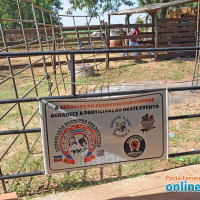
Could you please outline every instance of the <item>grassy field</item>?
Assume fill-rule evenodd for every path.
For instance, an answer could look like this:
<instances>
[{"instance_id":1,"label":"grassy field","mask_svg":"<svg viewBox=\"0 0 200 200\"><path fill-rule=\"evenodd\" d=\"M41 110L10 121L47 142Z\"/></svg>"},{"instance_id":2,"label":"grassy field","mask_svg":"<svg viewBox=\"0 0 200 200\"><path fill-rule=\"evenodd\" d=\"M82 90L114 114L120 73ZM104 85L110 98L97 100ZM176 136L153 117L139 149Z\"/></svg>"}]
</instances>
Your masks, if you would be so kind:
<instances>
[{"instance_id":1,"label":"grassy field","mask_svg":"<svg viewBox=\"0 0 200 200\"><path fill-rule=\"evenodd\" d=\"M177 158L161 161L162 160L126 164L120 165L107 166L102 168L96 168L65 173L55 174L51 176L42 176L16 179L13 184L11 180L6 180L6 184L10 189L10 191L17 191L19 196L27 196L42 195L48 193L52 193L60 191L67 191L71 190L126 178L139 176L145 174L153 173L157 171L188 165L199 163L200 159L199 155L193 156L183 157L180 162ZM164 87L170 83L183 82L187 82L192 80L194 61L190 61L181 59L156 62L149 60L139 63L132 63L132 61L114 62L110 64L110 69L106 70L105 65L98 65L99 70L95 77L77 79L77 93L100 91L108 86L124 84L131 84L133 85L142 84L144 88L151 83L154 88L157 83L160 87ZM1 167L4 175L14 173L36 171L44 170L43 165L42 147L40 133L33 133L27 135L30 147L37 141L29 155L27 151L24 135L17 136L16 141L7 154L1 162ZM174 153L182 151L188 151L200 149L200 122L199 118L182 120L170 121L169 126L169 132L175 133L175 138L169 138L169 153ZM169 116L183 114L199 113L200 107L199 94L193 94L192 98L188 97L182 98L180 102L174 104L169 106ZM32 128L40 128L38 108L38 103L22 103L21 106L24 123L27 129ZM21 119L19 113L19 109L16 105L15 108L5 117L0 122L0 130L22 129ZM15 79L18 91L19 97L22 97L29 89L33 87L33 83L30 70L22 73ZM15 98L14 89L12 84L12 80L0 85L1 99ZM59 94L62 95L71 93L70 80L67 71L67 66L64 66L66 91L62 82L59 86ZM15 138L16 138L16 135L9 136L0 136L0 154L1 156L8 146ZM49 93L46 80L38 86L39 96L47 96ZM34 70L35 81L40 81L44 72L40 67ZM1 117L12 104L5 104L0 107ZM52 88L56 87L54 74L51 78L53 84ZM25 97L31 97L35 96L35 90L34 90ZM56 79L61 80L61 74L57 73ZM9 71L5 71L1 73L9 76ZM58 91L56 89L53 95L58 95ZM48 72L51 73L51 68L48 68ZM34 118L30 117L35 113ZM16 59L15 62L21 62Z\"/></svg>"}]
</instances>

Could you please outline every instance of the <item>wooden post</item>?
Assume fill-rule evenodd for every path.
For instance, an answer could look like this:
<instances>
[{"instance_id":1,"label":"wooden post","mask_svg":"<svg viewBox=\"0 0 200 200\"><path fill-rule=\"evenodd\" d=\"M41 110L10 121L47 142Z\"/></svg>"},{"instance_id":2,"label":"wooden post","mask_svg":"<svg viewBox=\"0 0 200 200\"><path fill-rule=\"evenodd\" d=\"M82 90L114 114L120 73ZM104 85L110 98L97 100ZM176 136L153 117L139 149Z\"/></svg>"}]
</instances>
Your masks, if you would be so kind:
<instances>
[{"instance_id":1,"label":"wooden post","mask_svg":"<svg viewBox=\"0 0 200 200\"><path fill-rule=\"evenodd\" d=\"M110 25L111 17L108 13L108 25ZM110 28L109 30L109 37L110 35Z\"/></svg>"},{"instance_id":2,"label":"wooden post","mask_svg":"<svg viewBox=\"0 0 200 200\"><path fill-rule=\"evenodd\" d=\"M155 19L155 13L153 13L151 14L152 20L152 34L154 34L153 38L152 39L152 43L154 41L155 44L155 22L154 17ZM152 53L154 52L149 53L152 55L154 55ZM155 45L154 46L155 48ZM155 61L155 58L154 59Z\"/></svg>"},{"instance_id":3,"label":"wooden post","mask_svg":"<svg viewBox=\"0 0 200 200\"><path fill-rule=\"evenodd\" d=\"M53 67L54 75L56 75L56 55L53 55L53 61L52 59ZM54 39L53 44L53 51L56 51L56 42Z\"/></svg>"},{"instance_id":4,"label":"wooden post","mask_svg":"<svg viewBox=\"0 0 200 200\"><path fill-rule=\"evenodd\" d=\"M154 13L154 17L155 29L154 27L155 33L155 39L154 37L155 43L155 48L158 48L158 19L157 12ZM158 59L158 55L156 51L155 53L155 59L156 63Z\"/></svg>"},{"instance_id":5,"label":"wooden post","mask_svg":"<svg viewBox=\"0 0 200 200\"><path fill-rule=\"evenodd\" d=\"M153 13L151 14L152 20L152 26L153 24L152 29L153 34L155 31L155 23L154 19L155 17L155 13Z\"/></svg>"},{"instance_id":6,"label":"wooden post","mask_svg":"<svg viewBox=\"0 0 200 200\"><path fill-rule=\"evenodd\" d=\"M125 24L130 25L130 15L128 13L126 16ZM129 28L126 28L126 33L128 36L129 30Z\"/></svg>"},{"instance_id":7,"label":"wooden post","mask_svg":"<svg viewBox=\"0 0 200 200\"><path fill-rule=\"evenodd\" d=\"M106 26L106 48L108 49L110 46L110 29L108 29L108 27L110 24L110 16L108 13L108 26ZM109 53L107 53L106 56L106 68L109 69Z\"/></svg>"},{"instance_id":8,"label":"wooden post","mask_svg":"<svg viewBox=\"0 0 200 200\"><path fill-rule=\"evenodd\" d=\"M103 174L104 176L103 171L103 167L100 167L100 178L102 182L103 178Z\"/></svg>"}]
</instances>

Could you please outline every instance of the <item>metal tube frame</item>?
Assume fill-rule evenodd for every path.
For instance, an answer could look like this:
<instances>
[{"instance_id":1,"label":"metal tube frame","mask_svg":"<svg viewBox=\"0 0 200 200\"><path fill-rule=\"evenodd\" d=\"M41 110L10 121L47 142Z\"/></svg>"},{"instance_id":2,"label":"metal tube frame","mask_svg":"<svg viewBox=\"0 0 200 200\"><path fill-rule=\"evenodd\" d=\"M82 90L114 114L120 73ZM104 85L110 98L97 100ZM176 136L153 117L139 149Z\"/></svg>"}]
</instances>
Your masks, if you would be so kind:
<instances>
[{"instance_id":1,"label":"metal tube frame","mask_svg":"<svg viewBox=\"0 0 200 200\"><path fill-rule=\"evenodd\" d=\"M63 99L96 97L111 96L133 94L138 94L146 92L151 92L159 90L165 90L165 88L145 90L140 90L125 92L113 92L90 94L81 94L77 95L76 81L75 76L75 54L81 54L82 60L83 60L82 54L99 54L103 53L103 54L127 52L154 52L186 50L192 51L193 50L200 50L200 47L185 47L163 48L117 49L106 49L78 50L66 51L65 45L65 41L60 21L60 15L58 13L44 9L36 5L30 0L23 0L31 4L33 13L34 20L23 19L19 0L17 0L19 19L0 19L1 30L4 43L4 48L0 50L0 52L5 51L7 53L0 53L0 58L7 58L11 74L11 75L2 81L1 84L10 79L13 81L14 88L16 92L16 99L10 99L0 100L0 104L7 104L14 103L1 117L2 120L16 105L20 106L20 103L31 102L36 102L41 99L52 99L63 98ZM67 60L66 64L70 67L71 75L71 95L65 96L51 96L39 97L37 86L45 80L46 78L48 83L50 93L49 96L53 94L55 90L58 90L58 85L63 82L65 88L64 78L59 58L60 55L65 55ZM24 40L24 44L17 44L12 46L8 46L5 39L2 21L17 22L21 24L22 32L22 37ZM38 111L37 108L25 124L21 111L19 111L22 119L22 129L18 130L12 130L0 131L0 135L17 135L0 158L1 161L21 134L27 135L31 133L37 133L41 132L41 128L27 129L27 126ZM15 83L16 75L24 71L29 68L31 69L32 77L34 86L20 98L18 97L17 90ZM51 82L46 66L46 59L54 57L58 56L59 67L54 69L52 73L60 69L62 77L62 79L58 82L55 75L56 88L51 88ZM17 172L17 174L4 175L0 168L0 178L4 191L7 192L6 186L4 180L7 179L13 179L23 177L43 175L43 171L23 173L20 172L24 162L23 161L21 166ZM12 69L11 57L28 57L30 63L26 67L18 72L14 73ZM34 23L36 27L37 39L30 42L29 43L25 34L24 23ZM41 60L42 60L45 74L41 80L36 84L34 74L32 66ZM58 51L56 44L57 41L54 29L59 27L60 29L63 43L64 51ZM168 91L172 92L188 90L200 90L200 85L195 87L178 87L168 88ZM192 115L170 116L168 120L178 120L183 119L200 117L200 114L190 114ZM199 154L200 150L196 151L186 152L171 154L168 156L171 158L179 156ZM31 44L36 44L39 43L40 52L30 52L29 48ZM42 12L43 22L38 22L36 17L35 8L39 9ZM9 49L15 48L16 47L25 47L27 52L8 52ZM46 25L43 12L49 13L51 23ZM59 25L54 25L51 16L52 14L57 15L58 19ZM24 161L28 158L32 149L39 139L38 134L34 143L30 149ZM24 98L33 91L34 89L37 97L29 98ZM33 63L30 56L42 56L42 58L34 62ZM42 51L45 43L47 43L49 51ZM39 26L44 26L44 33L40 34ZM50 51L50 45L55 45L54 51ZM46 41L42 41L42 37L46 36ZM76 16L72 16L62 15L65 17L78 17ZM52 30L48 37L49 28ZM70 55L70 62L66 55ZM90 35L90 29L88 25L88 31ZM44 55L51 55L47 58ZM77 16L80 17L89 17L87 16ZM76 29L76 34L78 34L78 30ZM47 38L52 35L51 39ZM78 39L78 44L81 44ZM103 176L103 170L102 172L102 178Z\"/></svg>"},{"instance_id":2,"label":"metal tube frame","mask_svg":"<svg viewBox=\"0 0 200 200\"><path fill-rule=\"evenodd\" d=\"M56 99L60 98L64 99L79 98L86 98L90 97L91 98L98 97L122 95L137 94L149 92L152 92L160 90L165 90L166 88L153 89L139 90L124 92L109 92L105 93L85 94L76 94L76 89L75 68L75 61L74 63L75 56L73 56L77 53L81 53L79 51L77 52L72 51L72 52L65 51L63 52L61 51L64 55L64 52L68 54L70 54L71 66L71 91L72 95L58 96L38 97L32 98L10 99L0 100L0 104L30 102L36 102L39 100L44 99L48 100L49 99ZM28 129L14 130L0 131L0 136L3 135L10 135L17 134L17 138L20 134L27 133L25 134L33 133L37 133L41 131L40 127L34 129ZM4 175L0 176L0 180L10 179L22 177L33 176L43 175L44 173L43 171L39 171L37 172L21 173L9 175ZM170 92L175 92L189 90L200 90L200 86L191 86L187 87L174 87L168 88L169 93ZM200 117L200 114L192 114L190 115L171 116L167 119L172 120L176 120ZM172 158L179 156L184 156L191 155L200 154L200 150L196 150L198 151L183 152L171 154L169 154L169 157ZM3 56L11 56L18 57L18 53L12 53L12 55L9 54L11 53L0 53L0 57ZM59 55L59 51L55 51L53 52L46 52L46 55ZM28 52L24 53L20 53L19 54L23 54L23 56L28 56L33 53L31 52ZM82 53L93 53L95 50L86 51L86 52L82 50L81 54ZM34 52L35 56L41 54L41 52ZM99 50L102 52L107 52L107 50ZM192 47L192 48L196 49L199 47ZM175 49L173 48L169 50L173 51ZM123 50L116 50L121 52ZM126 50L130 52L130 49ZM150 49L144 49L147 51ZM154 49L155 52L158 49ZM111 51L113 50L108 50Z\"/></svg>"},{"instance_id":3,"label":"metal tube frame","mask_svg":"<svg viewBox=\"0 0 200 200\"><path fill-rule=\"evenodd\" d=\"M47 10L35 5L33 1L27 0L16 0L18 12L18 19L0 19L0 30L1 36L3 43L3 48L0 49L0 53L5 52L7 53L14 48L21 48L29 53L29 49L37 48L41 51L43 51L45 47L45 44L47 44L48 50L51 51L51 47L54 47L53 51L58 51L60 47L59 41L63 41L63 45L65 50L65 42L60 21L60 17L58 13ZM66 54L66 63L61 63L59 55L53 55L48 56L42 55L35 61L32 60L32 55L28 55L28 64L22 69L16 72L12 62L11 62L15 57L10 56L0 57L2 59L7 59L8 64L10 71L10 75L3 75L4 79L0 81L0 85L1 85L10 80L12 81L16 99L20 98L22 99L29 95L34 95L37 99L39 95L39 90L38 86L42 83L47 80L50 92L48 96L53 94L57 89L58 95L60 95L58 86L61 84L64 86L65 94L67 90L64 79L70 76L68 69L67 77L63 75L65 74L62 69L63 65L70 65L70 62ZM9 108L5 107L7 110L0 116L0 120L7 116L16 106L20 107L18 113L20 116L22 125L22 129L18 133L14 131L9 135L9 130L6 136L14 134L15 135L12 140L8 145L5 150L0 156L0 161L5 157L21 135L21 131L25 136L25 140L28 146L27 132L34 133L38 132L38 129L27 129L29 124L38 112L38 107L33 111L30 117L26 119L22 114L21 106L21 102L12 104ZM24 72L29 69L31 73L32 78L29 79L33 82L33 86L22 96L18 95L16 80L18 75ZM7 33L3 28L2 22L19 23L21 31L19 38L20 38L20 42L11 44L13 45L8 47L9 43L8 39L12 39L11 33ZM32 10L32 15L34 20L23 19L23 14L21 8L21 1L25 1L31 4ZM40 75L43 77L39 80L36 80L33 68L35 64L40 62L43 61L44 74ZM28 36L25 27L25 23L35 24L35 28L34 31L37 35ZM51 59L53 68L53 72L48 73L47 70L46 62L49 58ZM36 14L36 9L40 10L42 14L42 23L38 22ZM9 191L9 186L7 189L4 180L1 180L4 192ZM50 21L48 25L45 21L45 17L44 12L48 13ZM59 25L55 25L51 15L56 15ZM55 88L52 87L51 79L51 74L55 79ZM57 34L59 37L58 28L62 33L63 38L56 38ZM30 147L27 155L26 160L30 154L33 147ZM60 81L55 75L61 75ZM22 167L20 167L16 173L20 173ZM33 37L31 41L28 41L29 36ZM3 174L0 168L0 175L2 178ZM36 144L39 138L38 136L34 144ZM40 29L39 25L44 27L44 29ZM56 56L58 57L58 62L55 61ZM75 88L75 78L74 83L72 87ZM23 165L23 158L20 163ZM14 180L9 184L13 185ZM57 71L61 71L58 74ZM5 131L4 133L0 135L4 135ZM35 94L33 92L34 90Z\"/></svg>"},{"instance_id":4,"label":"metal tube frame","mask_svg":"<svg viewBox=\"0 0 200 200\"><path fill-rule=\"evenodd\" d=\"M85 50L81 49L75 50L69 50L51 51L41 51L23 52L14 52L0 53L0 57L16 57L33 56L52 55L57 55L82 54L91 54L95 53L99 54L112 53L121 53L126 52L124 53L133 52L167 52L186 51L191 51L200 50L200 46L196 47L197 46L194 46L190 47L174 47L156 48L141 48L115 49L103 49Z\"/></svg>"},{"instance_id":5,"label":"metal tube frame","mask_svg":"<svg viewBox=\"0 0 200 200\"><path fill-rule=\"evenodd\" d=\"M14 75L13 71L10 57L7 57L8 65L10 73L12 77L12 81L14 89L14 91L16 99L20 98L19 97L17 88L15 79L14 78L13 73ZM7 45L4 32L3 27L3 25L1 21L0 23L0 29L3 41L4 47L6 50L6 52L8 52ZM21 107L20 103L17 103L19 113L21 122L22 128L26 128L24 126L24 121ZM29 152L30 152L29 144L28 139L26 133L24 133L24 137L28 153Z\"/></svg>"}]
</instances>

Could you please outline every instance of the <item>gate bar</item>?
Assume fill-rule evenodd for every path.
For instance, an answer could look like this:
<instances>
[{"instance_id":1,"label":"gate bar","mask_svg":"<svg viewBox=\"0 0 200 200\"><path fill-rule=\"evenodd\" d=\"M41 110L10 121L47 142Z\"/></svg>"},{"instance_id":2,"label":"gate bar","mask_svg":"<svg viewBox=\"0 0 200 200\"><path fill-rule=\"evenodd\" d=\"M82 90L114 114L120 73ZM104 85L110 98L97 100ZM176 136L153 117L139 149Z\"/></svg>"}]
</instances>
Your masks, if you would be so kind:
<instances>
[{"instance_id":1,"label":"gate bar","mask_svg":"<svg viewBox=\"0 0 200 200\"><path fill-rule=\"evenodd\" d=\"M169 154L169 158L172 158L180 156L186 156L191 155L200 154L200 150L195 150L197 151L182 152L178 153Z\"/></svg>"},{"instance_id":2,"label":"gate bar","mask_svg":"<svg viewBox=\"0 0 200 200\"><path fill-rule=\"evenodd\" d=\"M15 178L19 178L33 176L43 175L46 173L43 171L37 171L35 172L31 172L23 173L15 174L0 176L0 180L11 179ZM200 150L196 150L196 151L185 152L177 153L169 154L169 158L172 158L180 156L186 156L191 155L200 154Z\"/></svg>"},{"instance_id":3,"label":"gate bar","mask_svg":"<svg viewBox=\"0 0 200 200\"><path fill-rule=\"evenodd\" d=\"M154 89L147 89L130 91L112 92L101 93L89 94L83 94L77 95L74 93L76 96L76 98L91 98L109 96L114 96L127 95L136 94L153 92L166 90L166 88L156 88ZM52 99L71 99L75 97L72 95L65 95L63 96L57 96L39 97L26 98L12 99L6 99L0 100L0 104L16 103L31 102L38 102L36 101L41 100L46 99L44 100ZM190 86L186 87L175 87L167 88L169 92L181 91L190 90L200 90L200 86ZM72 82L72 85L73 91L75 86L74 82ZM72 81L76 81L75 80L75 77L72 77Z\"/></svg>"},{"instance_id":4,"label":"gate bar","mask_svg":"<svg viewBox=\"0 0 200 200\"><path fill-rule=\"evenodd\" d=\"M70 55L71 63L71 90L73 98L75 95L76 97L76 92L75 77L75 67L74 58L74 54L72 54Z\"/></svg>"},{"instance_id":5,"label":"gate bar","mask_svg":"<svg viewBox=\"0 0 200 200\"><path fill-rule=\"evenodd\" d=\"M41 128L36 128L32 129L28 129L14 130L0 131L0 136L3 135L11 135L15 134L30 133L34 133L41 132Z\"/></svg>"},{"instance_id":6,"label":"gate bar","mask_svg":"<svg viewBox=\"0 0 200 200\"><path fill-rule=\"evenodd\" d=\"M174 116L169 117L168 120L176 120L183 119L196 118L200 117L200 114L192 114L188 115L184 115Z\"/></svg>"},{"instance_id":7,"label":"gate bar","mask_svg":"<svg viewBox=\"0 0 200 200\"><path fill-rule=\"evenodd\" d=\"M28 129L14 130L0 131L0 136L3 135L11 135L15 134L30 133L36 133L41 132L41 128L37 128L33 129ZM178 120L183 119L196 118L200 117L200 114L193 114L189 115L185 115L171 116L168 117L168 120Z\"/></svg>"},{"instance_id":8,"label":"gate bar","mask_svg":"<svg viewBox=\"0 0 200 200\"><path fill-rule=\"evenodd\" d=\"M76 54L88 54L103 53L101 54L110 53L119 53L126 52L124 53L131 52L163 52L182 51L191 51L200 50L200 45L199 47L195 47L195 46L193 47L176 47L158 48L143 48L125 49L106 49L80 50L69 50L51 51L42 51L24 52L16 52L0 53L0 57L8 57L13 56L17 57L30 56L36 56L53 55L57 55Z\"/></svg>"}]
</instances>

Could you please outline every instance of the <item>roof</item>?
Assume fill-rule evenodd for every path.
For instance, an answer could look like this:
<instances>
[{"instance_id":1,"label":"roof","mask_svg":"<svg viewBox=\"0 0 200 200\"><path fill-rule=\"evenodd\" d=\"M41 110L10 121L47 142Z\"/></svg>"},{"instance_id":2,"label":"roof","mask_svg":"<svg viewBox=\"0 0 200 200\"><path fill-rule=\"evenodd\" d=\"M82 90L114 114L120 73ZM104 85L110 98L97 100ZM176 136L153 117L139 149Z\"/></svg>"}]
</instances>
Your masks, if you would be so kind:
<instances>
[{"instance_id":1,"label":"roof","mask_svg":"<svg viewBox=\"0 0 200 200\"><path fill-rule=\"evenodd\" d=\"M159 3L151 4L140 7L133 8L125 10L112 13L109 14L112 15L124 15L129 14L146 13L151 13L155 12L160 9L165 8L176 6L189 3L196 2L200 0L178 0L176 1L165 3Z\"/></svg>"}]
</instances>

